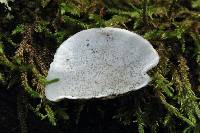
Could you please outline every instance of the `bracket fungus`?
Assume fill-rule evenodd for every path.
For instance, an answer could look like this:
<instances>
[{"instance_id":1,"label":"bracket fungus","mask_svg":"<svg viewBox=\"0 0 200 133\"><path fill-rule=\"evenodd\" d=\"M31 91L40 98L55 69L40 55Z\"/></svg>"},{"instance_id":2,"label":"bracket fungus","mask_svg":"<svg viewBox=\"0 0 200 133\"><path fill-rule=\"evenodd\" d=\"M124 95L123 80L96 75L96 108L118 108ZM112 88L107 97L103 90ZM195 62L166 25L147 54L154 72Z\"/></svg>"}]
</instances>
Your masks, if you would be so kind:
<instances>
[{"instance_id":1,"label":"bracket fungus","mask_svg":"<svg viewBox=\"0 0 200 133\"><path fill-rule=\"evenodd\" d=\"M159 61L159 57L156 51L149 42L140 36L135 33L123 29L115 28L108 28L94 28L82 31L72 36L62 43L54 56L54 59L50 66L50 68L48 73L47 80L52 80L58 77L59 81L58 82L50 84L45 87L45 94L47 98L52 101L57 101L64 98L71 99L80 99L101 98L105 98L122 94L135 90L137 90L147 85L151 79L146 72L157 65Z\"/></svg>"}]
</instances>

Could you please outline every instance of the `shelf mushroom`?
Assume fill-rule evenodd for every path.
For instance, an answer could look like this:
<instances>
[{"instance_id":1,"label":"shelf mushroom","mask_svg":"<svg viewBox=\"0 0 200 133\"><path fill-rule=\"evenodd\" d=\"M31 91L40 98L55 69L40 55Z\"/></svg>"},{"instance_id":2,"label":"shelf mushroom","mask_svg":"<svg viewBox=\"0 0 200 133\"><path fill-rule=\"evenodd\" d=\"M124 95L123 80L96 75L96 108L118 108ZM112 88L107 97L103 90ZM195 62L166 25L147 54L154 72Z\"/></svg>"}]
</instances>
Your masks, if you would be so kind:
<instances>
[{"instance_id":1,"label":"shelf mushroom","mask_svg":"<svg viewBox=\"0 0 200 133\"><path fill-rule=\"evenodd\" d=\"M159 57L156 51L149 42L137 34L124 29L114 28L106 27L108 28L94 28L82 31L72 36L62 43L54 56L54 59L50 66L49 72L48 73L47 80L52 80L58 78L60 81L47 85L45 88L45 92L46 98L52 101L57 101L65 98L70 99L80 99L101 98L105 98L115 96L139 89L147 85L151 79L146 72L157 65L159 61Z\"/></svg>"}]
</instances>

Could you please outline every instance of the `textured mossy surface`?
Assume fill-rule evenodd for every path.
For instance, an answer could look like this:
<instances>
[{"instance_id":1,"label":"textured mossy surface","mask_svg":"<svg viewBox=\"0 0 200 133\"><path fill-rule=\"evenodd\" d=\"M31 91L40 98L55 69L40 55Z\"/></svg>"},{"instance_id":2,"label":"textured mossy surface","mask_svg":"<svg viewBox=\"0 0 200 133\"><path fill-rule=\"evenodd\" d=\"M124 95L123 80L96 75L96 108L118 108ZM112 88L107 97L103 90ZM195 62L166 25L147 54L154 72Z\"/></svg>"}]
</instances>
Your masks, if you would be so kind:
<instances>
[{"instance_id":1,"label":"textured mossy surface","mask_svg":"<svg viewBox=\"0 0 200 133\"><path fill-rule=\"evenodd\" d=\"M125 133L136 132L142 133L151 132L182 132L189 133L191 132L200 133L200 127L200 64L200 0L109 0L37 0L33 1L25 0L8 1L8 6L0 2L0 106L0 130L2 133L13 132L20 132L24 133L31 132L97 132L101 133L112 132L116 133L121 132ZM72 35L84 29L92 28L95 27L117 27L126 29L137 33L150 41L159 54L160 60L159 65L149 72L152 78L151 83L146 87L140 90L112 99L102 100L96 99L81 101L64 100L60 102L56 103L49 102L44 95L44 89L45 85L57 81L46 81L45 79L54 54L56 50L62 42Z\"/></svg>"}]
</instances>

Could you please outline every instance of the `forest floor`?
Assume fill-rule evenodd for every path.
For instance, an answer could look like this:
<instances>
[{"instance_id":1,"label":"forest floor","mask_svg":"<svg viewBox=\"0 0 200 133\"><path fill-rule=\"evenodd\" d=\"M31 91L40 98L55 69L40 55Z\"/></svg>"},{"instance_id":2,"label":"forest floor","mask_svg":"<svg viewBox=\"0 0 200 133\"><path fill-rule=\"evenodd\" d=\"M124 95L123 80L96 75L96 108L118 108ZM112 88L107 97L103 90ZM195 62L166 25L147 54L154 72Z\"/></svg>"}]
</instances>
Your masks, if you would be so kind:
<instances>
[{"instance_id":1,"label":"forest floor","mask_svg":"<svg viewBox=\"0 0 200 133\"><path fill-rule=\"evenodd\" d=\"M200 0L104 0L37 0L33 1L27 0L0 0L0 133L55 133L75 133L79 132L84 133L123 133L140 132L138 133L150 132L155 133L160 132L173 133L171 132L200 133ZM62 42L79 31L97 27L111 27L122 28L136 33L142 36L150 42L157 51L160 57L159 65L148 73L152 77L152 81L146 87L139 90L114 99L106 100L76 101L64 100L57 103L51 102L46 99L44 93L45 85L50 82L46 78L50 64L53 60L53 55Z\"/></svg>"}]
</instances>

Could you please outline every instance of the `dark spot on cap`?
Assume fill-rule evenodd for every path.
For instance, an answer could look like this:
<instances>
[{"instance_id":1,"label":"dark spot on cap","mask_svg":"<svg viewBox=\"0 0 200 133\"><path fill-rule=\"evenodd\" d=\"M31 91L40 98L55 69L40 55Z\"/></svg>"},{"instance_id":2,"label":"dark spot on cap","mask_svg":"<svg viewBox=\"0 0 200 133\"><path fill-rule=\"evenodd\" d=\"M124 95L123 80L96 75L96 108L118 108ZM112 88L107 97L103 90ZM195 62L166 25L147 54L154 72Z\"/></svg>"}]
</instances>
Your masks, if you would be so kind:
<instances>
[{"instance_id":1,"label":"dark spot on cap","mask_svg":"<svg viewBox=\"0 0 200 133\"><path fill-rule=\"evenodd\" d=\"M97 53L99 51L92 49L91 48L92 52L93 53Z\"/></svg>"}]
</instances>

